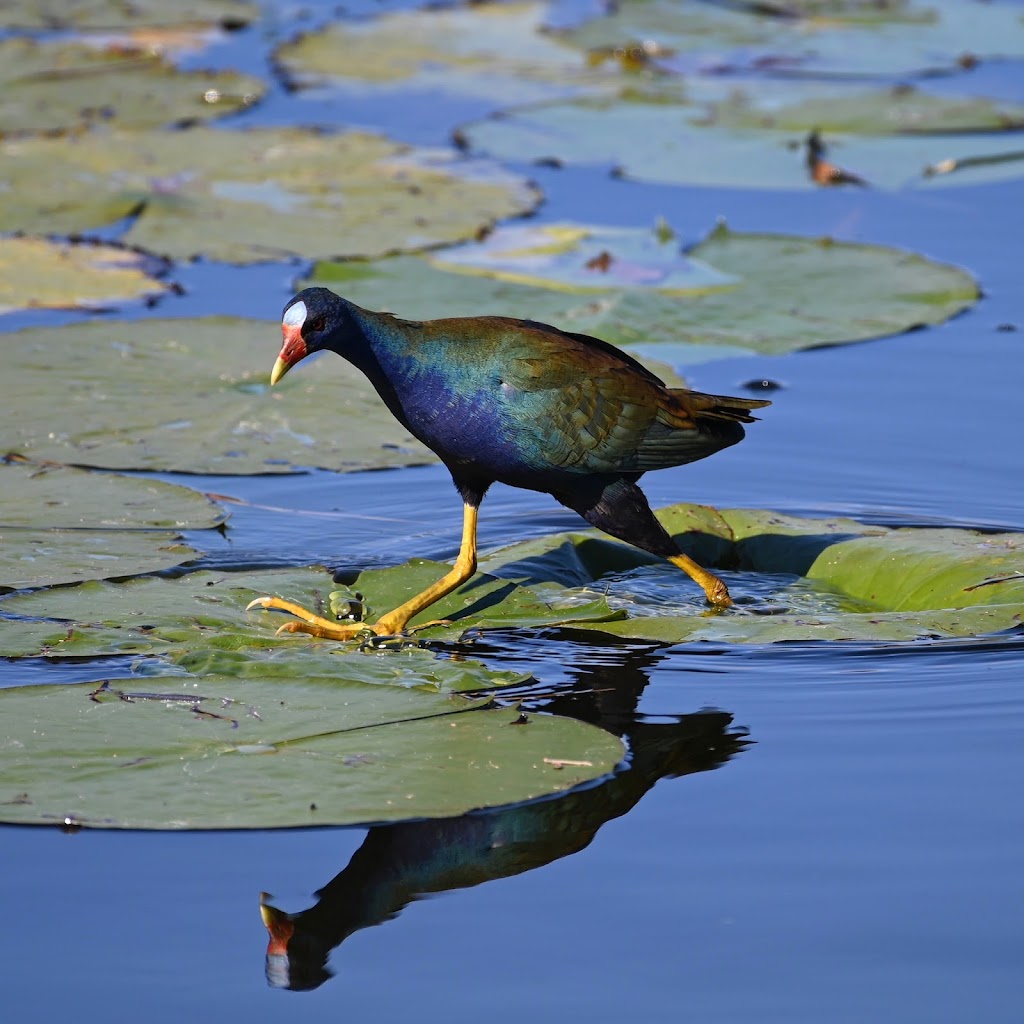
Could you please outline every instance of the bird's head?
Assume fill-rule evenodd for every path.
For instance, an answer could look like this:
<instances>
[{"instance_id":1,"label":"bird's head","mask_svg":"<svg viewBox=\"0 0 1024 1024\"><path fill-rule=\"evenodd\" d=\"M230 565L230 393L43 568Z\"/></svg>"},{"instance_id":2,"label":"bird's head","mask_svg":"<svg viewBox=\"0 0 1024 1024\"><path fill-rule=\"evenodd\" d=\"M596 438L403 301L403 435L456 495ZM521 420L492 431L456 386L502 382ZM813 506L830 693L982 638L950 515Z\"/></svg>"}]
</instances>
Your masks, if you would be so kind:
<instances>
[{"instance_id":1,"label":"bird's head","mask_svg":"<svg viewBox=\"0 0 1024 1024\"><path fill-rule=\"evenodd\" d=\"M308 288L300 292L289 301L282 314L283 344L271 374L271 386L282 378L289 369L308 355L332 346L332 341L336 342L350 323L349 307L342 298L324 288Z\"/></svg>"}]
</instances>

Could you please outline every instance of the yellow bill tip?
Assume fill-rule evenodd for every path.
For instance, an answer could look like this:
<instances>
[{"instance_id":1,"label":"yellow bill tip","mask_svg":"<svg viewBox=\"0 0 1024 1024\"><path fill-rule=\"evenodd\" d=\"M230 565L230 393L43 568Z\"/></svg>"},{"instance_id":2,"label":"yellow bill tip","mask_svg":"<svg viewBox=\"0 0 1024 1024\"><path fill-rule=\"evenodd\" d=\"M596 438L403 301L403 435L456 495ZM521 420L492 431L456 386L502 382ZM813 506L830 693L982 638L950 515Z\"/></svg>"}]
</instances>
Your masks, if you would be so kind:
<instances>
[{"instance_id":1,"label":"yellow bill tip","mask_svg":"<svg viewBox=\"0 0 1024 1024\"><path fill-rule=\"evenodd\" d=\"M270 385L273 386L287 373L290 368L291 364L279 357L276 361L270 375Z\"/></svg>"}]
</instances>

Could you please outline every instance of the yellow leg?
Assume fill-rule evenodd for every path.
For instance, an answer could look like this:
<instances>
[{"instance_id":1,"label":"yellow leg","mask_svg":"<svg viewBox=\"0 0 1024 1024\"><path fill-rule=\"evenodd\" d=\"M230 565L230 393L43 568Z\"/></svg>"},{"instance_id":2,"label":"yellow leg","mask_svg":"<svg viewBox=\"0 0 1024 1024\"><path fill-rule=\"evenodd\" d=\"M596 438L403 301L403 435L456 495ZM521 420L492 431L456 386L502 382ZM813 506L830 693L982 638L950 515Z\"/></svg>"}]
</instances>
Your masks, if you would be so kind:
<instances>
[{"instance_id":1,"label":"yellow leg","mask_svg":"<svg viewBox=\"0 0 1024 1024\"><path fill-rule=\"evenodd\" d=\"M456 589L475 573L477 562L476 536L478 508L467 503L464 507L463 535L459 554L451 570L438 581L397 608L381 616L376 623L342 623L328 620L293 603L276 597L261 597L250 603L247 610L256 607L286 611L296 616L298 621L286 623L277 632L303 632L313 636L338 640L349 640L367 632L379 635L395 635L406 631L410 620L431 605Z\"/></svg>"},{"instance_id":2,"label":"yellow leg","mask_svg":"<svg viewBox=\"0 0 1024 1024\"><path fill-rule=\"evenodd\" d=\"M723 608L731 606L732 602L727 588L723 581L710 572L704 569L686 555L680 554L667 557L669 561L683 571L704 590L708 602L716 607Z\"/></svg>"}]
</instances>

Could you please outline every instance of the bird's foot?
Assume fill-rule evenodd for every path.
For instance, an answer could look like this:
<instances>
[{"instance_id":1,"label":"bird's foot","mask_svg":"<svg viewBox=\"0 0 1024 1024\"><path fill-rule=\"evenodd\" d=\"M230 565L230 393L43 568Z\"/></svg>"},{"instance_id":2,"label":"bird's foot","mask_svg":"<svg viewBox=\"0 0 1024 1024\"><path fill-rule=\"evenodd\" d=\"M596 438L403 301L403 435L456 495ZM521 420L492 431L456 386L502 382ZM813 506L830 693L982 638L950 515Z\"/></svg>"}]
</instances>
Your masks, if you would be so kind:
<instances>
[{"instance_id":1,"label":"bird's foot","mask_svg":"<svg viewBox=\"0 0 1024 1024\"><path fill-rule=\"evenodd\" d=\"M383 615L375 624L358 621L333 621L308 610L297 604L277 597L264 596L256 599L247 606L246 611L256 608L283 611L295 616L297 621L289 621L277 629L276 636L288 633L303 633L320 638L342 641L361 640L365 646L379 647L406 646L413 633L432 626L449 624L449 620L435 620L409 627L407 616L390 613Z\"/></svg>"},{"instance_id":2,"label":"bird's foot","mask_svg":"<svg viewBox=\"0 0 1024 1024\"><path fill-rule=\"evenodd\" d=\"M703 585L708 603L716 610L723 610L732 606L733 602L724 581L708 573L708 580Z\"/></svg>"}]
</instances>

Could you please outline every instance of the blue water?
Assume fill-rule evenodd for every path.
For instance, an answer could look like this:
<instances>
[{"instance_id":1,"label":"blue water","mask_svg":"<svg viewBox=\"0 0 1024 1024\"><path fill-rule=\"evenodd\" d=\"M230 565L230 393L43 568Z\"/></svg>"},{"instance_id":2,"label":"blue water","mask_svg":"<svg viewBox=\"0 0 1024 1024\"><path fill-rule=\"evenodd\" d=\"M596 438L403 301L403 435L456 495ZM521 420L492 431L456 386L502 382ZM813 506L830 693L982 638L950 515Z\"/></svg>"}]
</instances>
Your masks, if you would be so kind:
<instances>
[{"instance_id":1,"label":"blue water","mask_svg":"<svg viewBox=\"0 0 1024 1024\"><path fill-rule=\"evenodd\" d=\"M900 645L786 644L760 648L699 644L673 648L550 632L489 636L473 653L495 667L529 668L549 695L537 704L602 722L631 739L635 762L623 775L574 798L439 826L220 834L157 834L4 829L0 890L3 1017L18 1022L234 1020L505 1021L782 1022L1016 1023L1024 997L1024 800L1024 635ZM604 169L528 169L548 195L541 217L649 225L658 216L699 232L723 214L734 229L824 235L896 245L970 268L986 293L976 308L942 327L872 343L682 368L695 388L726 393L759 378L783 384L744 444L699 464L645 478L653 505L689 500L811 514L844 514L884 523L1024 529L1024 295L1021 285L1024 191L1020 184L890 194L858 189L789 195L642 186L610 178ZM459 500L442 469L424 467L370 475L171 479L250 502L234 509L228 536L192 536L216 565L318 562L353 566L390 564L412 555L451 557L459 544ZM303 269L299 264L237 269L202 262L174 270L187 294L113 316L239 314L275 318ZM541 495L495 487L482 508L482 548L577 525L578 519ZM320 986L301 994L268 986L259 892L296 918L305 953L294 952L293 985L304 968ZM0 663L0 684L99 678L115 665L44 665ZM441 142L452 122L440 106L433 122L389 113L388 130L413 141ZM302 102L278 93L267 108L270 119L302 118ZM480 881L429 900L416 894ZM0 320L4 330L40 319L34 316Z\"/></svg>"}]
</instances>

